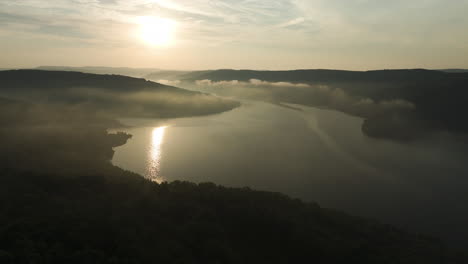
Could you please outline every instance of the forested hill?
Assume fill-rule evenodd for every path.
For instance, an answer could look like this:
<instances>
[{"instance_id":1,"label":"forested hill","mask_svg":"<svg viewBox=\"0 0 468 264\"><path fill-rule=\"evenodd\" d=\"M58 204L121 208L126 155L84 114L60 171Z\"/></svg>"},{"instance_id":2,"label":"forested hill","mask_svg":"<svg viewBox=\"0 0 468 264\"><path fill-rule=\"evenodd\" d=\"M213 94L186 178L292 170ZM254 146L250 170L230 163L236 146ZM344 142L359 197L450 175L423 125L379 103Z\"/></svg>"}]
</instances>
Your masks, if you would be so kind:
<instances>
[{"instance_id":1,"label":"forested hill","mask_svg":"<svg viewBox=\"0 0 468 264\"><path fill-rule=\"evenodd\" d=\"M152 68L141 68L119 67L93 66L75 67L65 66L40 66L34 69L40 70L57 71L69 71L89 73L102 74L115 74L128 76L135 77L142 77L155 71L158 71L158 69Z\"/></svg>"},{"instance_id":2,"label":"forested hill","mask_svg":"<svg viewBox=\"0 0 468 264\"><path fill-rule=\"evenodd\" d=\"M254 191L247 188L239 189L221 187L211 183L199 183L177 182L158 184L150 182L139 176L110 167L106 172L98 172L93 175L81 176L74 174L59 175L0 171L0 182L0 262L6 264L39 263L93 263L108 264L183 263L319 263L342 264L357 263L362 264L389 263L412 264L416 263L433 264L451 263L456 264L466 263L461 256L454 255L437 239L409 233L390 226L322 208L315 204L301 202L276 193Z\"/></svg>"},{"instance_id":3,"label":"forested hill","mask_svg":"<svg viewBox=\"0 0 468 264\"><path fill-rule=\"evenodd\" d=\"M25 70L11 70L7 71L0 71L0 96L7 98L12 98L35 103L58 104L82 108L116 118L121 117L145 117L166 118L212 114L230 110L238 106L238 102L199 92L190 91L141 79L118 75L102 75L76 72L60 71Z\"/></svg>"},{"instance_id":4,"label":"forested hill","mask_svg":"<svg viewBox=\"0 0 468 264\"><path fill-rule=\"evenodd\" d=\"M457 71L453 72L420 69L404 70L397 70L357 71L324 70L263 71L245 70L219 70L199 72L183 73L177 76L171 73L170 78L177 78L179 82L189 87L191 85L197 89L252 99L300 104L330 108L366 118L366 124L362 130L369 136L399 139L413 139L435 131L447 131L459 133L468 133L468 124L459 118L468 112L468 72ZM392 107L382 112L374 107L386 108L402 101L408 106L412 105L412 109L394 111ZM156 76L164 80L163 71L149 76Z\"/></svg>"},{"instance_id":5,"label":"forested hill","mask_svg":"<svg viewBox=\"0 0 468 264\"><path fill-rule=\"evenodd\" d=\"M251 79L255 79L273 82L284 82L321 83L360 82L407 83L425 81L459 80L462 79L468 81L468 73L463 71L447 72L435 70L417 69L381 70L365 71L351 71L341 70L313 69L278 71L241 70L223 69L218 70L186 72L179 72L178 76L175 71L164 71L154 72L153 75L165 80L164 74L169 75L173 78L176 77L182 81L190 81L207 79L213 81L228 81L232 80L247 81Z\"/></svg>"},{"instance_id":6,"label":"forested hill","mask_svg":"<svg viewBox=\"0 0 468 264\"><path fill-rule=\"evenodd\" d=\"M93 87L118 92L133 92L146 89L161 90L187 94L194 93L182 89L157 83L143 79L130 77L122 75L107 75L87 73L67 71L28 70L8 70L6 71L0 71L0 78L1 86L0 90L17 89L39 89L45 92L49 89L67 89L75 87Z\"/></svg>"},{"instance_id":7,"label":"forested hill","mask_svg":"<svg viewBox=\"0 0 468 264\"><path fill-rule=\"evenodd\" d=\"M443 107L442 119L448 115L467 110L464 106L468 96L468 72L446 72L434 70L417 69L403 70L352 71L332 70L302 70L280 71L232 70L224 70L202 71L186 73L182 71L180 75L170 74L171 78L184 82L194 82L202 80L208 80L212 82L232 81L247 82L253 79L271 83L275 83L275 87L281 86L281 81L295 84L307 84L313 88L318 85L325 85L332 89L340 89L349 95L364 98L369 98L376 101L401 99L414 103L421 113L429 115L434 114L434 109L439 109L442 104ZM291 88L283 93L285 98L277 96L277 100L295 103L286 97L292 97L299 92ZM306 102L315 100L313 94L308 95L306 89L301 89L300 97ZM158 76L162 80L164 76L161 71Z\"/></svg>"}]
</instances>

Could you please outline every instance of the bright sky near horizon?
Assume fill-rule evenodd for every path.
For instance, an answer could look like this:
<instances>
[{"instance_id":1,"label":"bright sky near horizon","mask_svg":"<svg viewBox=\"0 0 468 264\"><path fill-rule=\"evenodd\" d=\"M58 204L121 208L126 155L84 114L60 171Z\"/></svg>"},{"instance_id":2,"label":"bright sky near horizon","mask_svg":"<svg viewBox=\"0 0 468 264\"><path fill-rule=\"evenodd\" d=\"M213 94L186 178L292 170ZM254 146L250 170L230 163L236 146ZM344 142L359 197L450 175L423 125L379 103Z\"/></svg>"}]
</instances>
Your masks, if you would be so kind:
<instances>
[{"instance_id":1,"label":"bright sky near horizon","mask_svg":"<svg viewBox=\"0 0 468 264\"><path fill-rule=\"evenodd\" d=\"M268 69L328 68L358 70L392 68L468 68L468 0L240 0L0 0L0 68L19 67L32 67L42 65L80 66L149 67L172 69L188 69L241 68Z\"/></svg>"}]
</instances>

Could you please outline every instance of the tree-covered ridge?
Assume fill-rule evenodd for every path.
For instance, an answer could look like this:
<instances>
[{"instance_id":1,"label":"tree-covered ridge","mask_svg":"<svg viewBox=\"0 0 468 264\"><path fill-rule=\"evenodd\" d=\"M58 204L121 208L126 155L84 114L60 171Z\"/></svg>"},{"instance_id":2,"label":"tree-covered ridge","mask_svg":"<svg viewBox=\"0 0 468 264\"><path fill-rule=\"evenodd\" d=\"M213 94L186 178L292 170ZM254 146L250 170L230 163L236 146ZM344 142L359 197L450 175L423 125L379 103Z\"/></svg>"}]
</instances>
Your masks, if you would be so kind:
<instances>
[{"instance_id":1,"label":"tree-covered ridge","mask_svg":"<svg viewBox=\"0 0 468 264\"><path fill-rule=\"evenodd\" d=\"M182 80L189 80L191 81L203 79L208 79L214 81L227 81L231 80L246 81L251 79L255 79L273 82L320 83L400 83L431 82L453 80L468 81L468 74L465 72L449 72L421 69L406 69L384 70L358 71L335 70L323 69L307 69L280 71L239 70L223 69L218 70L192 72L188 73L182 72L180 76Z\"/></svg>"},{"instance_id":2,"label":"tree-covered ridge","mask_svg":"<svg viewBox=\"0 0 468 264\"><path fill-rule=\"evenodd\" d=\"M238 263L287 263L303 261L321 263L449 263L448 253L440 241L422 236L410 234L390 226L354 217L289 198L281 194L223 187L208 183L195 184L186 182L156 184L115 168L110 168L107 172L85 176L37 174L2 171L0 191L1 200L0 258L3 263Z\"/></svg>"},{"instance_id":3,"label":"tree-covered ridge","mask_svg":"<svg viewBox=\"0 0 468 264\"><path fill-rule=\"evenodd\" d=\"M149 81L142 79L119 75L103 75L77 72L61 71L26 70L12 70L8 71L0 71L0 96L18 99L34 103L60 104L102 114L113 117L155 117L166 118L212 114L230 110L238 106L238 102L213 96L205 93L190 91Z\"/></svg>"},{"instance_id":4,"label":"tree-covered ridge","mask_svg":"<svg viewBox=\"0 0 468 264\"><path fill-rule=\"evenodd\" d=\"M0 71L0 79L2 82L2 90L17 89L32 89L45 90L61 89L65 90L74 87L95 87L112 91L126 91L131 92L146 89L163 89L181 93L191 94L192 92L146 80L141 78L136 78L122 75L106 74L98 74L68 71L29 70L9 70L5 71Z\"/></svg>"}]
</instances>

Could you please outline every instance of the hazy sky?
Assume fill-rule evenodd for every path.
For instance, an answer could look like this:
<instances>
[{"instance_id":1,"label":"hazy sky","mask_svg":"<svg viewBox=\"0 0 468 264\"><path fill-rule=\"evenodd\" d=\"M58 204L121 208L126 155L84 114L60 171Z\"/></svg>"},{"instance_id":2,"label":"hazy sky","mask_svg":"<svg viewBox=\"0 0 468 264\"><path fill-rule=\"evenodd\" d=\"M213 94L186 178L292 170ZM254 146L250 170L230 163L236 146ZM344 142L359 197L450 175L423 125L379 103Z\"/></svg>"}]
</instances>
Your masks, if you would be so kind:
<instances>
[{"instance_id":1,"label":"hazy sky","mask_svg":"<svg viewBox=\"0 0 468 264\"><path fill-rule=\"evenodd\" d=\"M468 68L468 0L245 0L6 0L0 0L0 67L29 67L41 65L150 67L174 69L251 68L260 69L325 68L356 69L396 68ZM163 46L150 44L148 40L159 34L167 34L169 39Z\"/></svg>"}]
</instances>

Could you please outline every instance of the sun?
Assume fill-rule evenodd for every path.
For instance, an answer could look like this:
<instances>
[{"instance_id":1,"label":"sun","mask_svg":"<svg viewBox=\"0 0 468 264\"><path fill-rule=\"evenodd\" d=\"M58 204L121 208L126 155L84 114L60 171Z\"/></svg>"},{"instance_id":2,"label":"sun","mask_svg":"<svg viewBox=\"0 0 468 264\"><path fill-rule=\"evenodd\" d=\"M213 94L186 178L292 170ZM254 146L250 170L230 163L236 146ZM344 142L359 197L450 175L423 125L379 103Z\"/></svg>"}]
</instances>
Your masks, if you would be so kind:
<instances>
[{"instance_id":1,"label":"sun","mask_svg":"<svg viewBox=\"0 0 468 264\"><path fill-rule=\"evenodd\" d=\"M139 36L142 41L147 44L153 46L168 46L172 44L176 25L175 21L168 19L156 17L146 16L141 16L143 17L138 17L137 22L139 26Z\"/></svg>"}]
</instances>

